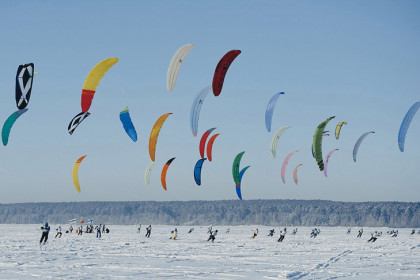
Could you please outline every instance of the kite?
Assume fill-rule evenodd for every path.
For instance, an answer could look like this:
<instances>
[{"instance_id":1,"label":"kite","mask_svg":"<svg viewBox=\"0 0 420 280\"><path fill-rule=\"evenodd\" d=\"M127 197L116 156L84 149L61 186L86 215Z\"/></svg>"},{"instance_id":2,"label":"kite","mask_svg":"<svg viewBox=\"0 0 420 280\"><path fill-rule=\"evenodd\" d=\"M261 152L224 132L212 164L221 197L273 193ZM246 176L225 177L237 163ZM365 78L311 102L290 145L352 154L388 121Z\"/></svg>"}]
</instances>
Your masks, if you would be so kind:
<instances>
[{"instance_id":1,"label":"kite","mask_svg":"<svg viewBox=\"0 0 420 280\"><path fill-rule=\"evenodd\" d=\"M298 151L299 150L294 151L288 154L288 155L285 159L282 166L281 171L281 177L284 184L285 184L285 172L289 161L292 156L295 152L299 152Z\"/></svg>"},{"instance_id":2,"label":"kite","mask_svg":"<svg viewBox=\"0 0 420 280\"><path fill-rule=\"evenodd\" d=\"M191 108L190 117L190 124L193 136L195 137L197 136L198 126L199 116L203 102L210 90L210 86L207 86L199 92L199 93L194 100L194 101Z\"/></svg>"},{"instance_id":3,"label":"kite","mask_svg":"<svg viewBox=\"0 0 420 280\"><path fill-rule=\"evenodd\" d=\"M128 107L125 107L120 113L120 121L122 122L123 126L124 129L130 138L135 142L137 141L137 134L131 119L130 116Z\"/></svg>"},{"instance_id":4,"label":"kite","mask_svg":"<svg viewBox=\"0 0 420 280\"><path fill-rule=\"evenodd\" d=\"M325 164L323 172L324 172L325 177L327 177L327 170L329 159L334 152L339 150L340 149L335 149L331 151L327 154L325 161Z\"/></svg>"},{"instance_id":5,"label":"kite","mask_svg":"<svg viewBox=\"0 0 420 280\"><path fill-rule=\"evenodd\" d=\"M271 153L273 158L275 158L276 154L277 147L280 136L283 134L286 129L290 128L290 126L285 126L281 128L274 134L274 135L271 142Z\"/></svg>"},{"instance_id":6,"label":"kite","mask_svg":"<svg viewBox=\"0 0 420 280\"><path fill-rule=\"evenodd\" d=\"M164 166L162 170L161 177L161 182L163 187L165 191L167 190L166 183L166 174L169 167L172 162L175 158L176 157L169 159Z\"/></svg>"},{"instance_id":7,"label":"kite","mask_svg":"<svg viewBox=\"0 0 420 280\"><path fill-rule=\"evenodd\" d=\"M151 162L147 167L145 173L145 181L146 185L149 185L150 183L150 179L151 171L155 163L156 162Z\"/></svg>"},{"instance_id":8,"label":"kite","mask_svg":"<svg viewBox=\"0 0 420 280\"><path fill-rule=\"evenodd\" d=\"M204 158L204 153L206 141L211 132L217 128L212 128L208 130L202 135L199 146L199 150L201 158Z\"/></svg>"},{"instance_id":9,"label":"kite","mask_svg":"<svg viewBox=\"0 0 420 280\"><path fill-rule=\"evenodd\" d=\"M313 155L319 167L320 171L323 171L324 167L324 164L322 154L322 145L323 133L325 130L325 128L328 123L331 119L335 118L335 116L332 116L324 121L320 124L318 126L315 131L313 138L313 142L312 147L313 151Z\"/></svg>"},{"instance_id":10,"label":"kite","mask_svg":"<svg viewBox=\"0 0 420 280\"><path fill-rule=\"evenodd\" d=\"M83 160L87 155L83 155L85 156L80 157L76 162L73 168L72 175L74 185L76 189L79 193L81 192L80 187L78 176L78 170L80 165Z\"/></svg>"},{"instance_id":11,"label":"kite","mask_svg":"<svg viewBox=\"0 0 420 280\"><path fill-rule=\"evenodd\" d=\"M155 123L151 131L149 139L149 154L152 161L154 162L155 160L156 145L159 134L160 131L163 124L169 115L173 114L171 113L166 113L158 118L158 119Z\"/></svg>"},{"instance_id":12,"label":"kite","mask_svg":"<svg viewBox=\"0 0 420 280\"><path fill-rule=\"evenodd\" d=\"M302 166L302 164L298 164L294 169L293 174L294 181L296 185L298 184L298 180L297 175L298 168Z\"/></svg>"},{"instance_id":13,"label":"kite","mask_svg":"<svg viewBox=\"0 0 420 280\"><path fill-rule=\"evenodd\" d=\"M413 118L420 106L420 102L415 102L406 114L401 124L398 136L398 142L399 148L401 152L404 152L404 145L407 132L408 129Z\"/></svg>"},{"instance_id":14,"label":"kite","mask_svg":"<svg viewBox=\"0 0 420 280\"><path fill-rule=\"evenodd\" d=\"M191 50L195 45L193 44L186 44L188 45L181 46L176 52L172 58L169 65L167 73L167 88L168 92L169 92L173 91L183 62L186 57Z\"/></svg>"},{"instance_id":15,"label":"kite","mask_svg":"<svg viewBox=\"0 0 420 280\"><path fill-rule=\"evenodd\" d=\"M224 55L217 65L215 71L212 84L212 87L214 95L217 96L221 93L224 81L227 71L234 60L241 52L240 50L231 50Z\"/></svg>"},{"instance_id":16,"label":"kite","mask_svg":"<svg viewBox=\"0 0 420 280\"><path fill-rule=\"evenodd\" d=\"M85 112L80 112L82 113L77 114L71 121L68 126L68 131L71 136L75 130L80 123L91 114L89 112L83 113Z\"/></svg>"},{"instance_id":17,"label":"kite","mask_svg":"<svg viewBox=\"0 0 420 280\"><path fill-rule=\"evenodd\" d=\"M247 166L241 170L239 174L239 181L241 182L243 176L245 172L250 166ZM241 186L237 186L236 184L236 191L239 199L242 200L241 190Z\"/></svg>"},{"instance_id":18,"label":"kite","mask_svg":"<svg viewBox=\"0 0 420 280\"><path fill-rule=\"evenodd\" d=\"M2 131L2 141L4 146L6 146L8 143L10 133L13 126L17 119L29 109L24 108L26 109L19 110L13 113L8 117L3 126Z\"/></svg>"},{"instance_id":19,"label":"kite","mask_svg":"<svg viewBox=\"0 0 420 280\"><path fill-rule=\"evenodd\" d=\"M29 102L31 94L33 82L34 70L34 63L28 63L30 64L19 65L16 76L16 82L15 93L16 105L18 109L22 109L26 108Z\"/></svg>"},{"instance_id":20,"label":"kite","mask_svg":"<svg viewBox=\"0 0 420 280\"><path fill-rule=\"evenodd\" d=\"M283 94L284 96L284 92L280 92L278 93L273 95L269 101L267 105L266 111L265 114L265 122L266 128L268 132L271 132L271 128L272 118L275 106L280 95Z\"/></svg>"},{"instance_id":21,"label":"kite","mask_svg":"<svg viewBox=\"0 0 420 280\"><path fill-rule=\"evenodd\" d=\"M194 178L197 185L201 185L201 174L202 166L206 158L203 158L198 160L194 168Z\"/></svg>"},{"instance_id":22,"label":"kite","mask_svg":"<svg viewBox=\"0 0 420 280\"><path fill-rule=\"evenodd\" d=\"M114 57L115 58L109 58L102 61L97 64L90 72L87 77L83 86L81 98L81 104L82 112L87 112L90 108L97 87L107 71L114 65L118 62L119 59Z\"/></svg>"},{"instance_id":23,"label":"kite","mask_svg":"<svg viewBox=\"0 0 420 280\"><path fill-rule=\"evenodd\" d=\"M365 133L361 136L360 137L357 141L354 147L353 152L353 158L354 162L356 162L356 158L359 147L361 143L366 137L367 136L372 133L376 133L374 131L370 131Z\"/></svg>"},{"instance_id":24,"label":"kite","mask_svg":"<svg viewBox=\"0 0 420 280\"><path fill-rule=\"evenodd\" d=\"M335 134L336 139L338 140L339 138L340 132L343 125L347 125L347 122L345 121L341 121L343 122L339 122L336 127Z\"/></svg>"},{"instance_id":25,"label":"kite","mask_svg":"<svg viewBox=\"0 0 420 280\"><path fill-rule=\"evenodd\" d=\"M216 134L212 136L209 140L207 144L207 150L206 148L207 153L207 157L209 161L212 161L212 152L213 144L215 140L220 134Z\"/></svg>"}]
</instances>

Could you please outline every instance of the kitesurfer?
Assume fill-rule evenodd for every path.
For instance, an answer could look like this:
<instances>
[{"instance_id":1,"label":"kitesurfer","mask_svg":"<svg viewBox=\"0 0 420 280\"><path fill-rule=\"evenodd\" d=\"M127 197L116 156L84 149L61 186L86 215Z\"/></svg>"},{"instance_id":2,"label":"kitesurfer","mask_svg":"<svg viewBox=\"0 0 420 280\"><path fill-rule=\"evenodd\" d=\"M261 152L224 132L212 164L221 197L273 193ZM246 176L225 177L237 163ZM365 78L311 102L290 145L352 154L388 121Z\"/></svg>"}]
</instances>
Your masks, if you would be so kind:
<instances>
[{"instance_id":1,"label":"kitesurfer","mask_svg":"<svg viewBox=\"0 0 420 280\"><path fill-rule=\"evenodd\" d=\"M351 232L351 228L348 228L347 233L348 234L352 233Z\"/></svg>"},{"instance_id":2,"label":"kitesurfer","mask_svg":"<svg viewBox=\"0 0 420 280\"><path fill-rule=\"evenodd\" d=\"M105 223L102 228L102 233L105 233L106 231Z\"/></svg>"},{"instance_id":3,"label":"kitesurfer","mask_svg":"<svg viewBox=\"0 0 420 280\"><path fill-rule=\"evenodd\" d=\"M191 232L195 229L194 228L190 228L191 229L187 232L189 233L193 233Z\"/></svg>"},{"instance_id":4,"label":"kitesurfer","mask_svg":"<svg viewBox=\"0 0 420 280\"><path fill-rule=\"evenodd\" d=\"M215 232L211 231L210 234L210 235L207 241L208 241L212 240L210 241L214 242L215 238L218 233L218 230L213 231Z\"/></svg>"},{"instance_id":5,"label":"kitesurfer","mask_svg":"<svg viewBox=\"0 0 420 280\"><path fill-rule=\"evenodd\" d=\"M70 233L72 233L73 229L72 225L70 225L69 230Z\"/></svg>"},{"instance_id":6,"label":"kitesurfer","mask_svg":"<svg viewBox=\"0 0 420 280\"><path fill-rule=\"evenodd\" d=\"M370 242L375 242L377 239L377 231L371 233L371 238L367 241Z\"/></svg>"},{"instance_id":7,"label":"kitesurfer","mask_svg":"<svg viewBox=\"0 0 420 280\"><path fill-rule=\"evenodd\" d=\"M266 236L273 236L275 232L275 229L271 229L270 231L269 229L269 234Z\"/></svg>"},{"instance_id":8,"label":"kitesurfer","mask_svg":"<svg viewBox=\"0 0 420 280\"><path fill-rule=\"evenodd\" d=\"M282 242L285 237L286 231L281 230L280 232L280 236L278 240L278 242Z\"/></svg>"},{"instance_id":9,"label":"kitesurfer","mask_svg":"<svg viewBox=\"0 0 420 280\"><path fill-rule=\"evenodd\" d=\"M46 222L44 226L41 227L42 233L42 235L40 241L40 245L41 245L43 241L45 245L46 241L47 243L49 232L50 232L50 228L48 224L48 222Z\"/></svg>"},{"instance_id":10,"label":"kitesurfer","mask_svg":"<svg viewBox=\"0 0 420 280\"><path fill-rule=\"evenodd\" d=\"M226 231L227 235L228 234L230 233L230 229L229 227Z\"/></svg>"},{"instance_id":11,"label":"kitesurfer","mask_svg":"<svg viewBox=\"0 0 420 280\"><path fill-rule=\"evenodd\" d=\"M258 228L254 230L253 231L253 235L250 237L254 239L258 234Z\"/></svg>"},{"instance_id":12,"label":"kitesurfer","mask_svg":"<svg viewBox=\"0 0 420 280\"><path fill-rule=\"evenodd\" d=\"M412 230L411 235L415 234L415 231L417 230L413 229Z\"/></svg>"},{"instance_id":13,"label":"kitesurfer","mask_svg":"<svg viewBox=\"0 0 420 280\"><path fill-rule=\"evenodd\" d=\"M292 232L292 235L296 235L296 234L298 230L296 227Z\"/></svg>"},{"instance_id":14,"label":"kitesurfer","mask_svg":"<svg viewBox=\"0 0 420 280\"><path fill-rule=\"evenodd\" d=\"M149 239L151 232L151 230L152 228L150 224L146 229L147 231L145 237L148 237Z\"/></svg>"},{"instance_id":15,"label":"kitesurfer","mask_svg":"<svg viewBox=\"0 0 420 280\"><path fill-rule=\"evenodd\" d=\"M363 233L363 228L361 228L358 232L357 238L361 238L361 237Z\"/></svg>"},{"instance_id":16,"label":"kitesurfer","mask_svg":"<svg viewBox=\"0 0 420 280\"><path fill-rule=\"evenodd\" d=\"M57 237L61 238L62 234L62 230L61 226L60 226L56 229L57 233L55 237L56 239Z\"/></svg>"},{"instance_id":17,"label":"kitesurfer","mask_svg":"<svg viewBox=\"0 0 420 280\"><path fill-rule=\"evenodd\" d=\"M141 224L140 224L137 230L137 233L140 233L141 229Z\"/></svg>"},{"instance_id":18,"label":"kitesurfer","mask_svg":"<svg viewBox=\"0 0 420 280\"><path fill-rule=\"evenodd\" d=\"M172 236L169 238L175 240L177 238L177 234L178 232L176 227L173 231L171 231Z\"/></svg>"}]
</instances>

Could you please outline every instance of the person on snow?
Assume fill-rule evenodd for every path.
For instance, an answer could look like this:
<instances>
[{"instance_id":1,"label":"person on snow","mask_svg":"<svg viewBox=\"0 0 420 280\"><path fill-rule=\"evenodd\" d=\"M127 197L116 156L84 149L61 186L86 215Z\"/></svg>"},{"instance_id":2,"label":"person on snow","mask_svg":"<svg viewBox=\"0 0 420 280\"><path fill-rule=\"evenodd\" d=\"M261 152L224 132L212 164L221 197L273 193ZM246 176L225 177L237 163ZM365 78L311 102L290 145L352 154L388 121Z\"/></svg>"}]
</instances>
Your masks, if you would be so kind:
<instances>
[{"instance_id":1,"label":"person on snow","mask_svg":"<svg viewBox=\"0 0 420 280\"><path fill-rule=\"evenodd\" d=\"M62 229L60 225L56 230L57 230L57 233L55 237L56 239L57 237L61 238L62 234Z\"/></svg>"},{"instance_id":2,"label":"person on snow","mask_svg":"<svg viewBox=\"0 0 420 280\"><path fill-rule=\"evenodd\" d=\"M271 229L270 231L269 229L269 234L266 236L273 236L275 232L275 229Z\"/></svg>"},{"instance_id":3,"label":"person on snow","mask_svg":"<svg viewBox=\"0 0 420 280\"><path fill-rule=\"evenodd\" d=\"M230 232L230 228L227 228L226 233L229 234Z\"/></svg>"},{"instance_id":4,"label":"person on snow","mask_svg":"<svg viewBox=\"0 0 420 280\"><path fill-rule=\"evenodd\" d=\"M101 225L95 227L96 231L96 238L101 238Z\"/></svg>"},{"instance_id":5,"label":"person on snow","mask_svg":"<svg viewBox=\"0 0 420 280\"><path fill-rule=\"evenodd\" d=\"M208 232L206 233L211 234L212 232L212 227L211 225L208 229Z\"/></svg>"},{"instance_id":6,"label":"person on snow","mask_svg":"<svg viewBox=\"0 0 420 280\"><path fill-rule=\"evenodd\" d=\"M177 234L178 232L176 227L172 232L171 230L172 236L169 238L175 240L177 238Z\"/></svg>"},{"instance_id":7,"label":"person on snow","mask_svg":"<svg viewBox=\"0 0 420 280\"><path fill-rule=\"evenodd\" d=\"M151 232L151 230L152 228L150 224L146 229L147 231L145 237L148 237L149 239Z\"/></svg>"},{"instance_id":8,"label":"person on snow","mask_svg":"<svg viewBox=\"0 0 420 280\"><path fill-rule=\"evenodd\" d=\"M286 232L281 230L280 232L280 236L277 242L282 242L285 237Z\"/></svg>"},{"instance_id":9,"label":"person on snow","mask_svg":"<svg viewBox=\"0 0 420 280\"><path fill-rule=\"evenodd\" d=\"M258 228L254 230L253 231L253 235L250 237L254 239L258 234Z\"/></svg>"},{"instance_id":10,"label":"person on snow","mask_svg":"<svg viewBox=\"0 0 420 280\"><path fill-rule=\"evenodd\" d=\"M41 245L43 241L45 245L46 241L47 243L49 232L50 232L50 228L48 224L48 222L46 222L44 226L41 227L42 233L42 235L40 241L40 245Z\"/></svg>"},{"instance_id":11,"label":"person on snow","mask_svg":"<svg viewBox=\"0 0 420 280\"><path fill-rule=\"evenodd\" d=\"M377 239L377 231L371 233L371 238L367 241L370 242L375 242Z\"/></svg>"},{"instance_id":12,"label":"person on snow","mask_svg":"<svg viewBox=\"0 0 420 280\"><path fill-rule=\"evenodd\" d=\"M298 230L296 227L292 232L292 235L296 235L296 234Z\"/></svg>"},{"instance_id":13,"label":"person on snow","mask_svg":"<svg viewBox=\"0 0 420 280\"><path fill-rule=\"evenodd\" d=\"M188 233L192 233L194 229L195 228L190 228L190 231L189 229Z\"/></svg>"},{"instance_id":14,"label":"person on snow","mask_svg":"<svg viewBox=\"0 0 420 280\"><path fill-rule=\"evenodd\" d=\"M212 240L210 241L214 242L215 238L218 233L218 230L213 231L215 232L211 231L210 234L210 235L207 241L208 241Z\"/></svg>"},{"instance_id":15,"label":"person on snow","mask_svg":"<svg viewBox=\"0 0 420 280\"><path fill-rule=\"evenodd\" d=\"M141 224L140 224L137 230L137 233L140 233L141 229Z\"/></svg>"},{"instance_id":16,"label":"person on snow","mask_svg":"<svg viewBox=\"0 0 420 280\"><path fill-rule=\"evenodd\" d=\"M348 228L347 233L348 234L352 233L351 232L351 228Z\"/></svg>"},{"instance_id":17,"label":"person on snow","mask_svg":"<svg viewBox=\"0 0 420 280\"><path fill-rule=\"evenodd\" d=\"M361 228L358 232L357 238L361 238L361 237L363 233L363 228Z\"/></svg>"},{"instance_id":18,"label":"person on snow","mask_svg":"<svg viewBox=\"0 0 420 280\"><path fill-rule=\"evenodd\" d=\"M73 229L72 225L70 225L69 230L70 233L72 233Z\"/></svg>"}]
</instances>

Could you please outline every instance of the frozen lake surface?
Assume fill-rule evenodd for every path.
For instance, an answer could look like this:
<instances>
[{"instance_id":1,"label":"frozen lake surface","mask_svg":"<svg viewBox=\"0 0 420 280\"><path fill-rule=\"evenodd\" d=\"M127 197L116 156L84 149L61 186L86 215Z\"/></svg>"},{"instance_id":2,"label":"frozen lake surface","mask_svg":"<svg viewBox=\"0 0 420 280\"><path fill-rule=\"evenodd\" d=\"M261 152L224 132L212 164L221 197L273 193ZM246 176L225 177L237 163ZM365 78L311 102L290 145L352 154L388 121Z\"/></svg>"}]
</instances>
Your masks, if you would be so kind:
<instances>
[{"instance_id":1,"label":"frozen lake surface","mask_svg":"<svg viewBox=\"0 0 420 280\"><path fill-rule=\"evenodd\" d=\"M186 279L347 279L420 279L420 234L411 235L411 229L399 229L399 235L394 238L386 234L387 228L364 228L363 238L356 238L358 228L352 228L351 234L346 234L347 228L337 227L322 228L319 237L310 238L311 227L299 227L297 235L291 235L292 228L288 228L288 232L283 242L277 242L280 230L277 226L274 237L267 237L269 226L230 226L230 233L226 233L227 226L212 226L220 231L214 243L208 242L207 227L196 226L194 231L188 235L189 226L178 227L178 240L169 240L173 226L153 226L151 237L145 238L144 224L139 235L136 226L109 226L110 232L97 239L95 233L79 235L63 233L62 239L54 238L58 225L52 225L48 243L42 252L38 243L41 236L40 225L0 225L0 279ZM367 243L371 232L375 230L382 231L383 235L374 243ZM259 235L254 239L249 238L254 228L259 228ZM64 232L67 226L63 226Z\"/></svg>"}]
</instances>

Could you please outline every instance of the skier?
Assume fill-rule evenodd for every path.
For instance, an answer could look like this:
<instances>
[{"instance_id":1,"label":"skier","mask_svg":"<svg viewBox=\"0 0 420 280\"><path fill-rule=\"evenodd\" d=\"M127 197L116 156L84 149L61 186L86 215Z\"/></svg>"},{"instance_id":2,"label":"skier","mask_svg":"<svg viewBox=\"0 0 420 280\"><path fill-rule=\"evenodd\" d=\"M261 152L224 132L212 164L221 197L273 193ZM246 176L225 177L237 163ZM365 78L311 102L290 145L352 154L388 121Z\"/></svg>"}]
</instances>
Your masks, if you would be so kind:
<instances>
[{"instance_id":1,"label":"skier","mask_svg":"<svg viewBox=\"0 0 420 280\"><path fill-rule=\"evenodd\" d=\"M146 229L147 231L145 237L148 237L149 239L151 232L151 230L152 228L150 224Z\"/></svg>"},{"instance_id":2,"label":"skier","mask_svg":"<svg viewBox=\"0 0 420 280\"><path fill-rule=\"evenodd\" d=\"M250 237L254 239L258 234L258 228L254 230L253 231L253 235Z\"/></svg>"},{"instance_id":3,"label":"skier","mask_svg":"<svg viewBox=\"0 0 420 280\"><path fill-rule=\"evenodd\" d=\"M361 228L358 232L357 238L361 238L361 237L363 233L363 228Z\"/></svg>"},{"instance_id":4,"label":"skier","mask_svg":"<svg viewBox=\"0 0 420 280\"><path fill-rule=\"evenodd\" d=\"M271 229L270 231L269 229L269 234L266 236L273 236L275 232L275 229Z\"/></svg>"},{"instance_id":5,"label":"skier","mask_svg":"<svg viewBox=\"0 0 420 280\"><path fill-rule=\"evenodd\" d=\"M282 242L285 236L286 232L281 230L280 232L280 236L278 240L278 242Z\"/></svg>"},{"instance_id":6,"label":"skier","mask_svg":"<svg viewBox=\"0 0 420 280\"><path fill-rule=\"evenodd\" d=\"M210 235L207 241L210 241L210 239L213 243L215 239L215 237L218 233L218 230L213 231L215 232L211 231L210 234Z\"/></svg>"},{"instance_id":7,"label":"skier","mask_svg":"<svg viewBox=\"0 0 420 280\"><path fill-rule=\"evenodd\" d=\"M62 230L61 225L56 229L57 233L55 237L56 239L58 235L59 238L61 238L62 234Z\"/></svg>"},{"instance_id":8,"label":"skier","mask_svg":"<svg viewBox=\"0 0 420 280\"><path fill-rule=\"evenodd\" d=\"M47 242L49 233L50 232L50 228L48 224L48 222L46 222L44 226L41 227L42 232L43 230L42 235L40 241L40 246L44 240L44 245Z\"/></svg>"}]
</instances>

